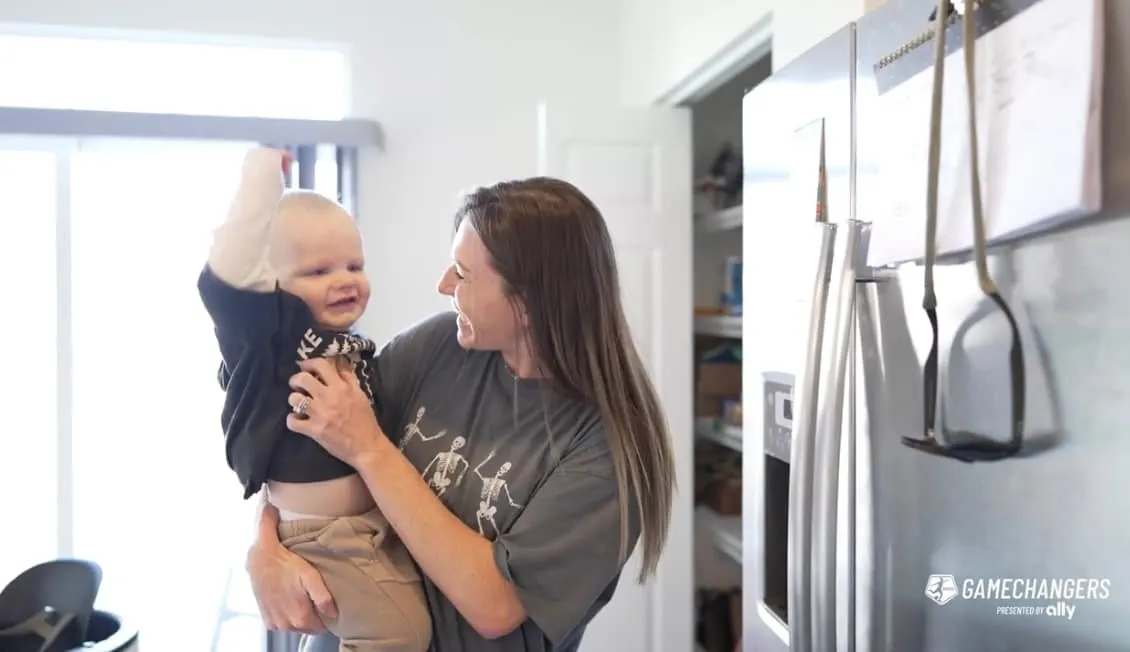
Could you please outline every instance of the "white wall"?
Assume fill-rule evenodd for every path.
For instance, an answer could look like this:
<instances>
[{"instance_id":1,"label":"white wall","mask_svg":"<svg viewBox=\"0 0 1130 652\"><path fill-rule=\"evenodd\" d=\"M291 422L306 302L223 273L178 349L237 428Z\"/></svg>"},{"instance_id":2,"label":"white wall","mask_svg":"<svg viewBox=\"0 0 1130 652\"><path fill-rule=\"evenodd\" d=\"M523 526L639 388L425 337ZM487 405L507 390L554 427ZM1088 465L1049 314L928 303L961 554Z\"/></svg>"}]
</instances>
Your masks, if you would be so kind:
<instances>
[{"instance_id":1,"label":"white wall","mask_svg":"<svg viewBox=\"0 0 1130 652\"><path fill-rule=\"evenodd\" d=\"M886 0L621 0L623 16L621 23L621 98L629 104L652 103L683 83L721 54L732 44L763 25L770 25L773 42L773 67L778 69L833 32Z\"/></svg>"},{"instance_id":2,"label":"white wall","mask_svg":"<svg viewBox=\"0 0 1130 652\"><path fill-rule=\"evenodd\" d=\"M541 98L614 97L616 90L617 7L605 0L574 0L564 3L541 0L492 0L483 3L458 0L201 0L155 4L147 0L43 0L33 3L20 0L0 0L0 22L150 30L174 30L191 34L276 37L348 44L352 52L354 113L380 120L387 130L387 151L364 158L360 188L361 215L373 278L375 298L362 325L377 339L387 338L417 318L446 305L433 286L448 258L451 217L456 193L472 185L536 173L536 102Z\"/></svg>"},{"instance_id":3,"label":"white wall","mask_svg":"<svg viewBox=\"0 0 1130 652\"><path fill-rule=\"evenodd\" d=\"M629 103L651 103L690 76L730 43L769 15L774 1L784 3L790 0L620 0L623 17L621 24L621 64L623 97Z\"/></svg>"}]
</instances>

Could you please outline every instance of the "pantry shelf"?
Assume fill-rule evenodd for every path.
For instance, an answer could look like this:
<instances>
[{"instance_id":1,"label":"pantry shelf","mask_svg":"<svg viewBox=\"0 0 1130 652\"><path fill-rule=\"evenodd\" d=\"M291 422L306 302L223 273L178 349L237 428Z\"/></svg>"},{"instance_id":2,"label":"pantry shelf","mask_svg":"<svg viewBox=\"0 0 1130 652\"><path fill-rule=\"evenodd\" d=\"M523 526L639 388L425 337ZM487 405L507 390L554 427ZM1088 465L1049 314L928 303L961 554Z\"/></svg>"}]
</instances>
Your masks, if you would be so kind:
<instances>
[{"instance_id":1,"label":"pantry shelf","mask_svg":"<svg viewBox=\"0 0 1130 652\"><path fill-rule=\"evenodd\" d=\"M700 417L695 420L695 433L698 438L716 443L737 452L742 452L742 427L723 423L714 418L706 417Z\"/></svg>"},{"instance_id":2,"label":"pantry shelf","mask_svg":"<svg viewBox=\"0 0 1130 652\"><path fill-rule=\"evenodd\" d=\"M742 339L742 316L719 315L717 316L696 316L694 320L694 330L696 334L727 338Z\"/></svg>"},{"instance_id":3,"label":"pantry shelf","mask_svg":"<svg viewBox=\"0 0 1130 652\"><path fill-rule=\"evenodd\" d=\"M704 215L695 220L695 228L700 233L719 233L739 228L743 226L743 207L740 205Z\"/></svg>"},{"instance_id":4,"label":"pantry shelf","mask_svg":"<svg viewBox=\"0 0 1130 652\"><path fill-rule=\"evenodd\" d=\"M702 524L710 531L711 540L716 548L723 554L738 564L742 564L742 539L741 516L723 516L707 508L700 511Z\"/></svg>"}]
</instances>

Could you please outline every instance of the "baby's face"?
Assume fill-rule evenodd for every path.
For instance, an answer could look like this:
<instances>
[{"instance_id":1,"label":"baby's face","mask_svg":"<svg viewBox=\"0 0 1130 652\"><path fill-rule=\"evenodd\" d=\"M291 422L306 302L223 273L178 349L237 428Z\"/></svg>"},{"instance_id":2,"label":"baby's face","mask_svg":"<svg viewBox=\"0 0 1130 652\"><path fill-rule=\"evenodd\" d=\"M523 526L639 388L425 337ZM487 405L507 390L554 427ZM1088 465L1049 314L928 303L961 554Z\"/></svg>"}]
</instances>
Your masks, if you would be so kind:
<instances>
[{"instance_id":1,"label":"baby's face","mask_svg":"<svg viewBox=\"0 0 1130 652\"><path fill-rule=\"evenodd\" d=\"M322 219L305 220L289 234L283 251L279 251L281 288L300 297L310 308L319 324L324 328L340 331L349 329L363 314L370 296L370 284L364 272L364 257L360 235L354 223L347 217L326 216Z\"/></svg>"}]
</instances>

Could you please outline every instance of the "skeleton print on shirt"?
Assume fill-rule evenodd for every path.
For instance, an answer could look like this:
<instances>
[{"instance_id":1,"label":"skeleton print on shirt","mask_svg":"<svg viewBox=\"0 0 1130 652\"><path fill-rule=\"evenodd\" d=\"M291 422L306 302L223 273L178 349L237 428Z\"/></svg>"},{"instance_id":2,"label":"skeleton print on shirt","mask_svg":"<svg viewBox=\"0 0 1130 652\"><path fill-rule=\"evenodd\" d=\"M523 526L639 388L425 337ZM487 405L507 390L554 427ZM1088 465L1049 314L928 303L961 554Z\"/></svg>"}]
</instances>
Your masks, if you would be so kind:
<instances>
[{"instance_id":1,"label":"skeleton print on shirt","mask_svg":"<svg viewBox=\"0 0 1130 652\"><path fill-rule=\"evenodd\" d=\"M329 333L317 331L311 328L306 330L296 349L297 359L301 361L313 358L328 358L345 357L349 362L353 372L367 396L371 405L376 405L375 397L373 393L369 357L377 348L372 340L354 333Z\"/></svg>"},{"instance_id":2,"label":"skeleton print on shirt","mask_svg":"<svg viewBox=\"0 0 1130 652\"><path fill-rule=\"evenodd\" d=\"M444 429L430 435L425 434L421 428L421 423L426 413L426 407L422 406L417 409L414 421L405 426L403 434L398 445L399 450L404 451L407 445L415 439L425 442L443 438L447 435L447 430Z\"/></svg>"},{"instance_id":3,"label":"skeleton print on shirt","mask_svg":"<svg viewBox=\"0 0 1130 652\"><path fill-rule=\"evenodd\" d=\"M465 445L466 441L463 437L457 436L452 441L448 450L436 454L425 468L422 475L426 479L428 484L438 496L442 497L452 485L456 487L460 486L469 467L469 462L457 451Z\"/></svg>"},{"instance_id":4,"label":"skeleton print on shirt","mask_svg":"<svg viewBox=\"0 0 1130 652\"><path fill-rule=\"evenodd\" d=\"M491 475L489 471L484 472L483 468L494 459L496 452L492 450L488 456L478 465L474 469L474 473L480 480L482 484L479 500L479 507L476 516L479 532L488 538L493 540L500 533L496 516L498 512L498 504L505 493L505 500L511 508L522 508L521 504L515 502L511 494L508 482L503 477L510 471L512 464L508 461L501 463Z\"/></svg>"},{"instance_id":5,"label":"skeleton print on shirt","mask_svg":"<svg viewBox=\"0 0 1130 652\"><path fill-rule=\"evenodd\" d=\"M455 504L466 504L474 513L474 520L467 523L491 541L498 536L506 525L507 520L501 510L520 510L523 505L512 496L508 475L513 469L512 462L498 457L498 451L490 448L480 460L472 460L473 456L482 456L482 452L476 453L465 435L453 435L446 428L438 429L424 422L429 413L424 405L416 409L413 420L405 425L397 447L422 467L421 476L437 496ZM479 481L464 488L469 477Z\"/></svg>"}]
</instances>

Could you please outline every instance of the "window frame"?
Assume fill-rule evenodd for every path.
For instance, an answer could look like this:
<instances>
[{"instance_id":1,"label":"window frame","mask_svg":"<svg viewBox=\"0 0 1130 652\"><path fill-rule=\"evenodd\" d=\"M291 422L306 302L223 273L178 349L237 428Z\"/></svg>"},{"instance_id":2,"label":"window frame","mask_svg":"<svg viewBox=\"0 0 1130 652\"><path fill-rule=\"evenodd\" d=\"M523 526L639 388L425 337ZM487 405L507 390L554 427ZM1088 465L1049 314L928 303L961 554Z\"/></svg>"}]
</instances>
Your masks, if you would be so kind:
<instances>
[{"instance_id":1,"label":"window frame","mask_svg":"<svg viewBox=\"0 0 1130 652\"><path fill-rule=\"evenodd\" d=\"M72 557L75 550L74 378L73 369L74 300L73 285L72 163L85 138L96 138L259 142L306 151L334 145L340 198L357 218L357 183L361 149L383 149L384 135L379 121L368 119L321 120L200 115L14 107L0 107L0 149L53 153L56 166L56 316L57 340L56 387L57 557ZM0 24L0 35L63 37L83 36L114 41L164 41L204 45L222 44L305 50L325 50L327 45L257 38L199 37L192 35L153 35L115 30L74 30L55 28L26 28ZM292 635L264 631L267 650L296 650L298 640ZM351 80L349 54L345 52L346 78ZM347 104L351 103L348 85L343 90ZM221 622L217 622L215 635L219 637ZM232 611L231 617L244 616Z\"/></svg>"}]
</instances>

